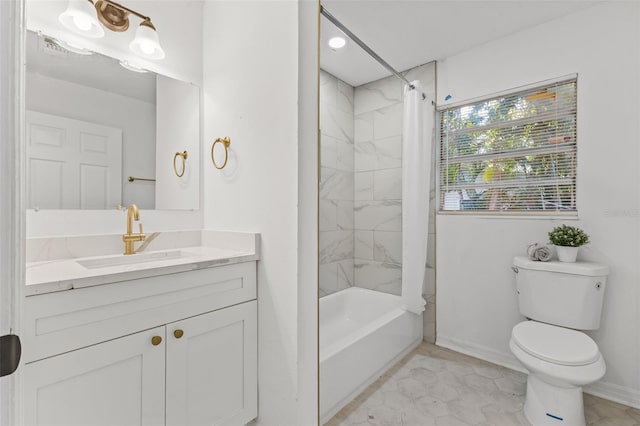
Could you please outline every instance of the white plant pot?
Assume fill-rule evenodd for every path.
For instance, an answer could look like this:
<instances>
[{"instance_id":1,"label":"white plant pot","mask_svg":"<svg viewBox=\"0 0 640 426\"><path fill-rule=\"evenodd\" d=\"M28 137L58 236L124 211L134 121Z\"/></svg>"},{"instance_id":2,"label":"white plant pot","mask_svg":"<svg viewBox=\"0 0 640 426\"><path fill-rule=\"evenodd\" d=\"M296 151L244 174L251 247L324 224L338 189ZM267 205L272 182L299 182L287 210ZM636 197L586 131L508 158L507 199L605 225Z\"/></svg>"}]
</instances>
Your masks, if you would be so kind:
<instances>
[{"instance_id":1,"label":"white plant pot","mask_svg":"<svg viewBox=\"0 0 640 426\"><path fill-rule=\"evenodd\" d=\"M576 262L578 252L580 247L559 246L555 245L557 256L559 261L564 262Z\"/></svg>"}]
</instances>

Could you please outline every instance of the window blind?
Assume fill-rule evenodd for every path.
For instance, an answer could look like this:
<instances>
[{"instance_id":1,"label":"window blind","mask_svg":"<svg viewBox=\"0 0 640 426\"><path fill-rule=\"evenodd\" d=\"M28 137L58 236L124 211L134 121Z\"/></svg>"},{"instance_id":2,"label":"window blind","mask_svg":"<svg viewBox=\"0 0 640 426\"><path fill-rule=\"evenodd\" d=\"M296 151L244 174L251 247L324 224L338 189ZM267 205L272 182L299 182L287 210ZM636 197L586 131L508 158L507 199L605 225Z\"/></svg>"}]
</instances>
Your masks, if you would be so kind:
<instances>
[{"instance_id":1,"label":"window blind","mask_svg":"<svg viewBox=\"0 0 640 426\"><path fill-rule=\"evenodd\" d=\"M526 90L443 110L440 117L440 210L445 211L490 213L511 212L548 213L575 212L576 208L577 124L577 83L576 78Z\"/></svg>"}]
</instances>

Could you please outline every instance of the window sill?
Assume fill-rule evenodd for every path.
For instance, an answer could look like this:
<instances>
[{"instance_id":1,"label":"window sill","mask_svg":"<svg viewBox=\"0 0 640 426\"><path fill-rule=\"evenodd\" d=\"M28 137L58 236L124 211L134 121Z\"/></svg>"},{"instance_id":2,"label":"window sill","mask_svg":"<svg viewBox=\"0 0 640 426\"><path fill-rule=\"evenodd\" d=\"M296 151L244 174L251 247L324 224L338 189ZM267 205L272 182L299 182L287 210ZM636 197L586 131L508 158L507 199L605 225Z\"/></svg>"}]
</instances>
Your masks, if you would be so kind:
<instances>
[{"instance_id":1,"label":"window sill","mask_svg":"<svg viewBox=\"0 0 640 426\"><path fill-rule=\"evenodd\" d=\"M486 219L503 220L503 219L514 220L580 220L577 212L557 213L533 213L525 212L519 213L515 212L503 213L480 213L477 211L438 211L437 216L451 216L466 217L480 219Z\"/></svg>"}]
</instances>

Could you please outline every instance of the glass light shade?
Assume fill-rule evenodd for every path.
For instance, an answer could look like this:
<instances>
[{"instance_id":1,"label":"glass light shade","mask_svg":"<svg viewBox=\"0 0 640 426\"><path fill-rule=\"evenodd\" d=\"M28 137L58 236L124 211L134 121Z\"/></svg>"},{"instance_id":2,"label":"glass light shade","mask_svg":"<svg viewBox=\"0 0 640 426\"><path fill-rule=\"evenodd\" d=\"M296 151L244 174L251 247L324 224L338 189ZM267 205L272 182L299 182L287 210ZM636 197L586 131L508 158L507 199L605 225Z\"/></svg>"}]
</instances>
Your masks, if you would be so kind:
<instances>
[{"instance_id":1,"label":"glass light shade","mask_svg":"<svg viewBox=\"0 0 640 426\"><path fill-rule=\"evenodd\" d=\"M91 2L87 0L69 0L66 10L59 15L59 20L64 27L77 34L94 38L99 38L104 36L104 30L97 20L96 13Z\"/></svg>"},{"instance_id":2,"label":"glass light shade","mask_svg":"<svg viewBox=\"0 0 640 426\"><path fill-rule=\"evenodd\" d=\"M154 29L143 22L138 28L134 39L129 46L134 53L142 57L150 59L162 59L165 57L165 53L159 43L159 39L157 33Z\"/></svg>"}]
</instances>

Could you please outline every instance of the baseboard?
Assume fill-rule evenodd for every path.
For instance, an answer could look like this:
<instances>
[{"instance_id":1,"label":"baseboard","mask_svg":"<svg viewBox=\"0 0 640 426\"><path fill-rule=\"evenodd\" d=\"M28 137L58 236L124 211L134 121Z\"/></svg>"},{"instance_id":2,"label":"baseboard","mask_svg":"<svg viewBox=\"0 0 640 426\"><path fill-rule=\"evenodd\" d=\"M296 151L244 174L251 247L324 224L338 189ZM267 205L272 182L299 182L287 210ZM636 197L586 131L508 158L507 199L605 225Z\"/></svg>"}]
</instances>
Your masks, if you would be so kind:
<instances>
[{"instance_id":1,"label":"baseboard","mask_svg":"<svg viewBox=\"0 0 640 426\"><path fill-rule=\"evenodd\" d=\"M514 370L526 373L526 371L510 353L506 354L478 344L463 341L438 334L437 336L436 345L446 348ZM601 398L609 400L640 409L640 390L630 388L606 382L599 381L584 388L584 392Z\"/></svg>"},{"instance_id":2,"label":"baseboard","mask_svg":"<svg viewBox=\"0 0 640 426\"><path fill-rule=\"evenodd\" d=\"M477 358L505 367L514 370L526 373L526 371L512 355L497 351L487 347L445 336L437 333L436 345L443 347Z\"/></svg>"},{"instance_id":3,"label":"baseboard","mask_svg":"<svg viewBox=\"0 0 640 426\"><path fill-rule=\"evenodd\" d=\"M640 390L633 389L610 383L601 381L600 381L584 387L584 392L598 397L633 407L640 410Z\"/></svg>"}]
</instances>

